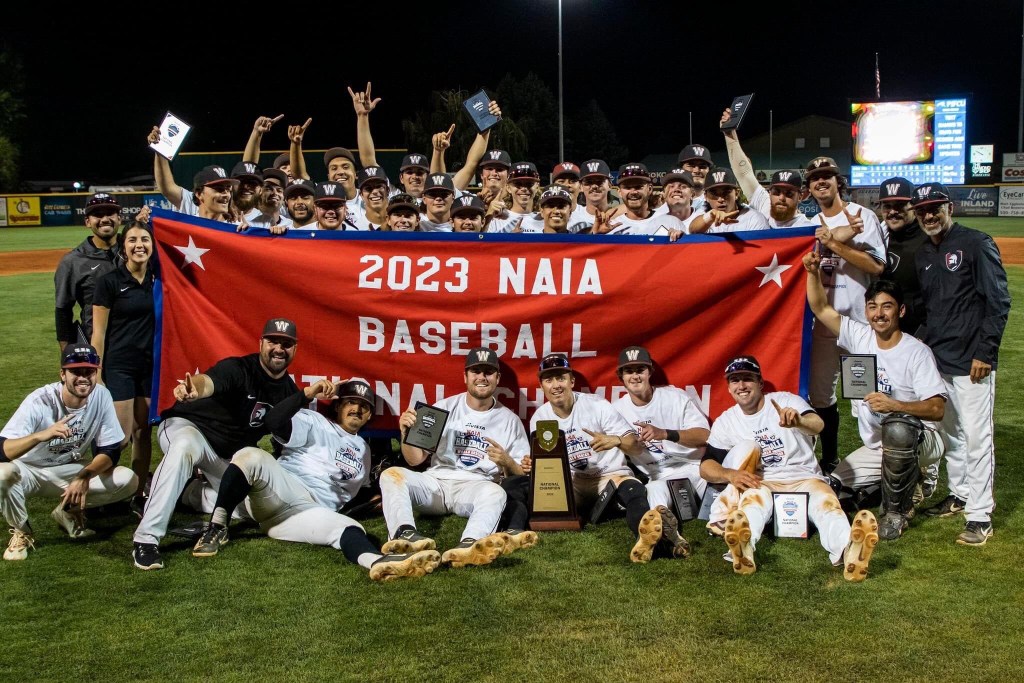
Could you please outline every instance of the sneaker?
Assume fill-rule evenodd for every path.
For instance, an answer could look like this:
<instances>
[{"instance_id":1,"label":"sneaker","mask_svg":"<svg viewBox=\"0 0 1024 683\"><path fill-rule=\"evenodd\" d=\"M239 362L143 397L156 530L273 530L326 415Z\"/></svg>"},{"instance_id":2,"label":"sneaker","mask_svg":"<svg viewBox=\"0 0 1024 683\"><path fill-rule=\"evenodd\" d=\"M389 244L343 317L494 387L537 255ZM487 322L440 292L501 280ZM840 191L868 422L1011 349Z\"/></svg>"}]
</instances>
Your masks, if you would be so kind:
<instances>
[{"instance_id":1,"label":"sneaker","mask_svg":"<svg viewBox=\"0 0 1024 683\"><path fill-rule=\"evenodd\" d=\"M369 575L372 580L384 582L392 581L403 577L418 578L434 571L442 559L436 550L425 550L410 554L387 554L382 556L371 565Z\"/></svg>"},{"instance_id":2,"label":"sneaker","mask_svg":"<svg viewBox=\"0 0 1024 683\"><path fill-rule=\"evenodd\" d=\"M489 564L503 554L505 542L501 534L496 533L479 540L469 539L464 540L455 547L446 551L441 558L441 563L450 564L454 569L469 565L481 566Z\"/></svg>"},{"instance_id":3,"label":"sneaker","mask_svg":"<svg viewBox=\"0 0 1024 683\"><path fill-rule=\"evenodd\" d=\"M158 546L157 544L145 543L134 542L133 557L134 563L137 568L144 570L162 569L164 567Z\"/></svg>"},{"instance_id":4,"label":"sneaker","mask_svg":"<svg viewBox=\"0 0 1024 683\"><path fill-rule=\"evenodd\" d=\"M34 538L30 533L11 527L10 531L12 535L8 546L3 555L5 560L15 561L24 560L27 558L29 548L34 549Z\"/></svg>"},{"instance_id":5,"label":"sneaker","mask_svg":"<svg viewBox=\"0 0 1024 683\"><path fill-rule=\"evenodd\" d=\"M879 539L879 525L874 515L868 510L861 510L855 517L851 525L850 542L843 554L844 574L844 579L851 582L860 582L866 579L870 560ZM894 513L887 513L887 518L891 515L903 517Z\"/></svg>"},{"instance_id":6,"label":"sneaker","mask_svg":"<svg viewBox=\"0 0 1024 683\"><path fill-rule=\"evenodd\" d=\"M529 548L535 546L538 542L539 538L536 532L529 530L509 529L503 532L499 532L505 542L503 554L507 555L517 550Z\"/></svg>"},{"instance_id":7,"label":"sneaker","mask_svg":"<svg viewBox=\"0 0 1024 683\"><path fill-rule=\"evenodd\" d=\"M923 499L927 499L931 497L934 493L937 487L937 483L935 482L926 481L921 484Z\"/></svg>"},{"instance_id":8,"label":"sneaker","mask_svg":"<svg viewBox=\"0 0 1024 683\"><path fill-rule=\"evenodd\" d=\"M682 536L679 531L679 525L678 518L665 506L657 506L657 509L661 516L663 529L662 538L671 548L671 556L675 558L685 558L689 557L690 549L688 542Z\"/></svg>"},{"instance_id":9,"label":"sneaker","mask_svg":"<svg viewBox=\"0 0 1024 683\"><path fill-rule=\"evenodd\" d=\"M51 512L51 516L58 525L73 539L79 539L88 537L96 534L93 530L86 528L84 510L80 508L66 510L63 501Z\"/></svg>"},{"instance_id":10,"label":"sneaker","mask_svg":"<svg viewBox=\"0 0 1024 683\"><path fill-rule=\"evenodd\" d=\"M909 528L909 521L908 517L896 512L889 511L884 514L881 521L878 525L878 534L880 538L887 540L895 540L901 537L904 532ZM864 513L869 511L860 511Z\"/></svg>"},{"instance_id":11,"label":"sneaker","mask_svg":"<svg viewBox=\"0 0 1024 683\"><path fill-rule=\"evenodd\" d=\"M229 537L227 527L210 523L206 528L204 532L197 541L192 551L193 557L211 557L216 555L222 546L226 545L229 541Z\"/></svg>"},{"instance_id":12,"label":"sneaker","mask_svg":"<svg viewBox=\"0 0 1024 683\"><path fill-rule=\"evenodd\" d=\"M413 553L424 550L432 550L436 548L435 540L421 535L414 529L406 529L384 544L381 551L386 555L393 554L406 554Z\"/></svg>"},{"instance_id":13,"label":"sneaker","mask_svg":"<svg viewBox=\"0 0 1024 683\"><path fill-rule=\"evenodd\" d=\"M630 560L635 563L648 563L652 558L654 549L662 537L664 525L661 514L658 509L647 510L640 521L638 529L639 537L630 552Z\"/></svg>"},{"instance_id":14,"label":"sneaker","mask_svg":"<svg viewBox=\"0 0 1024 683\"><path fill-rule=\"evenodd\" d=\"M925 515L931 517L948 517L964 512L966 505L966 501L961 499L951 493L940 503L924 511Z\"/></svg>"},{"instance_id":15,"label":"sneaker","mask_svg":"<svg viewBox=\"0 0 1024 683\"><path fill-rule=\"evenodd\" d=\"M975 546L979 546L984 545L994 532L991 522L968 521L964 530L957 538L957 544Z\"/></svg>"},{"instance_id":16,"label":"sneaker","mask_svg":"<svg viewBox=\"0 0 1024 683\"><path fill-rule=\"evenodd\" d=\"M752 534L747 516L740 510L735 510L730 514L725 523L724 538L732 557L734 572L743 575L753 574L756 570L756 564L754 558L754 549L751 543Z\"/></svg>"}]
</instances>

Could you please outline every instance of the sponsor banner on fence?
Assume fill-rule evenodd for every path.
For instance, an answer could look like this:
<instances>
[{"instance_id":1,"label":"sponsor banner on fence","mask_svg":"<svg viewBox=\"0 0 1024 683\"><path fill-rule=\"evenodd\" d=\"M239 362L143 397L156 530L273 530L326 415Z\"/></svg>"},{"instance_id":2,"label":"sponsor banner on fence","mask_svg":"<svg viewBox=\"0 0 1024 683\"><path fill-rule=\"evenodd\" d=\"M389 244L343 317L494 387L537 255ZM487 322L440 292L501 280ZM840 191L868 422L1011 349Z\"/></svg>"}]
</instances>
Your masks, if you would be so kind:
<instances>
[{"instance_id":1,"label":"sponsor banner on fence","mask_svg":"<svg viewBox=\"0 0 1024 683\"><path fill-rule=\"evenodd\" d=\"M954 204L954 216L969 216L992 217L997 216L999 199L997 188L993 186L981 186L977 187L950 187L951 198Z\"/></svg>"},{"instance_id":2,"label":"sponsor banner on fence","mask_svg":"<svg viewBox=\"0 0 1024 683\"><path fill-rule=\"evenodd\" d=\"M5 200L0 200L0 227L5 227L8 225L7 214L7 205Z\"/></svg>"},{"instance_id":3,"label":"sponsor banner on fence","mask_svg":"<svg viewBox=\"0 0 1024 683\"><path fill-rule=\"evenodd\" d=\"M615 371L618 351L634 343L647 346L658 364L654 382L688 388L712 418L733 404L722 373L729 359L743 353L759 357L769 389L805 394L810 326L801 258L814 244L811 228L686 237L674 244L661 237L475 235L292 231L280 237L259 229L240 236L232 226L155 209L154 222L158 254L162 264L156 356L158 383L154 389L153 414L173 404L173 387L188 372L205 371L221 358L258 352L260 330L269 317L287 317L297 322L298 349L290 371L301 388L320 378L364 377L380 397L370 429L394 429L399 413L418 400L430 402L464 391L464 357L476 345L493 348L503 363L498 398L525 419L544 401L537 377L539 360L548 352L566 352L577 372L576 388L614 399L624 393Z\"/></svg>"},{"instance_id":4,"label":"sponsor banner on fence","mask_svg":"<svg viewBox=\"0 0 1024 683\"><path fill-rule=\"evenodd\" d=\"M66 195L56 195L54 196L41 196L42 225L47 226L66 226L75 224L74 215L75 202L79 199L77 197Z\"/></svg>"},{"instance_id":5,"label":"sponsor banner on fence","mask_svg":"<svg viewBox=\"0 0 1024 683\"><path fill-rule=\"evenodd\" d=\"M998 216L1003 217L1019 217L1024 216L1024 186L999 186L999 193Z\"/></svg>"},{"instance_id":6,"label":"sponsor banner on fence","mask_svg":"<svg viewBox=\"0 0 1024 683\"><path fill-rule=\"evenodd\" d=\"M6 199L6 207L8 219L8 225L13 226L37 226L41 224L40 198L37 196L8 196Z\"/></svg>"}]
</instances>

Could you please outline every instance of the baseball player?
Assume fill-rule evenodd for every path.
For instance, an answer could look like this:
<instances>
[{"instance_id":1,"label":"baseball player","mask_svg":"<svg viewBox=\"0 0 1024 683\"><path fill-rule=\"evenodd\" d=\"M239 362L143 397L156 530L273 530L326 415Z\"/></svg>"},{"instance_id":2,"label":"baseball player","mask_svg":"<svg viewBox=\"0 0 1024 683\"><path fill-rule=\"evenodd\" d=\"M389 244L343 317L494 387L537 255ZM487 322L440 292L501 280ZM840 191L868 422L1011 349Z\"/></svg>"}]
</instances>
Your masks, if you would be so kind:
<instances>
[{"instance_id":1,"label":"baseball player","mask_svg":"<svg viewBox=\"0 0 1024 683\"><path fill-rule=\"evenodd\" d=\"M874 355L876 360L877 389L858 403L858 426L863 445L840 463L831 474L845 488L855 490L882 483L882 516L879 532L882 539L898 539L908 527L914 504L913 499L920 472L940 460L944 449L938 423L942 419L947 399L947 393L931 352L925 344L901 331L900 319L905 309L900 285L888 280L879 280L871 284L865 294L865 312L870 324L861 323L839 313L829 305L820 280L820 255L812 253L803 257L807 273L807 296L809 305L819 322L838 336L838 343L852 353Z\"/></svg>"},{"instance_id":2,"label":"baseball player","mask_svg":"<svg viewBox=\"0 0 1024 683\"><path fill-rule=\"evenodd\" d=\"M175 387L174 394L177 403L163 412L157 436L164 456L154 474L150 494L141 522L134 535L133 561L142 570L160 569L164 566L158 545L165 534L177 500L196 468L203 472L212 492L218 490L229 459L241 448L255 446L260 438L269 433L265 420L268 409L299 391L287 371L297 349L296 323L283 318L271 318L265 325L260 340L258 353L222 359L205 373L191 377L187 372L183 383Z\"/></svg>"},{"instance_id":3,"label":"baseball player","mask_svg":"<svg viewBox=\"0 0 1024 683\"><path fill-rule=\"evenodd\" d=\"M662 206L666 208L666 213L680 220L686 230L699 214L693 208L693 197L695 190L693 177L691 173L680 168L676 168L665 174L662 179L662 183L664 202Z\"/></svg>"},{"instance_id":4,"label":"baseball player","mask_svg":"<svg viewBox=\"0 0 1024 683\"><path fill-rule=\"evenodd\" d=\"M386 223L387 217L386 211L388 202L390 185L389 180L384 170L377 166L365 166L357 175L357 185L363 210L355 222L356 228L360 230L378 230Z\"/></svg>"},{"instance_id":5,"label":"baseball player","mask_svg":"<svg viewBox=\"0 0 1024 683\"><path fill-rule=\"evenodd\" d=\"M138 481L132 470L117 465L124 436L117 419L109 392L97 383L100 359L92 345L68 344L62 352L60 381L43 386L29 394L0 432L0 510L13 533L3 559L14 561L25 560L34 541L25 501L32 497L60 498L50 516L74 540L94 534L86 527L84 509L128 499L135 493ZM82 463L90 447L94 455L86 465Z\"/></svg>"},{"instance_id":6,"label":"baseball player","mask_svg":"<svg viewBox=\"0 0 1024 683\"><path fill-rule=\"evenodd\" d=\"M387 231L419 231L420 217L416 199L410 195L402 193L394 196L389 201L387 211L387 224L380 229Z\"/></svg>"},{"instance_id":7,"label":"baseball player","mask_svg":"<svg viewBox=\"0 0 1024 683\"><path fill-rule=\"evenodd\" d=\"M1007 279L998 248L989 235L963 226L952 219L952 204L948 190L939 183L927 183L915 188L911 201L919 223L930 239L916 254L916 266L929 322L923 340L933 351L950 400L943 419L943 428L947 438L946 459L950 493L946 500L925 513L935 516L949 516L964 511L967 520L965 529L956 540L960 545L982 546L993 533L991 514L995 506L993 487L995 461L993 436L995 379L999 348L1010 308Z\"/></svg>"},{"instance_id":8,"label":"baseball player","mask_svg":"<svg viewBox=\"0 0 1024 683\"><path fill-rule=\"evenodd\" d=\"M552 185L541 194L539 201L540 212L544 233L557 233L570 234L569 223L572 219L573 212L572 205L572 194L565 188L559 185Z\"/></svg>"},{"instance_id":9,"label":"baseball player","mask_svg":"<svg viewBox=\"0 0 1024 683\"><path fill-rule=\"evenodd\" d=\"M595 216L593 234L669 235L673 231L684 231L685 227L681 221L665 212L657 213L649 208L649 204L653 187L649 171L642 163L631 163L620 167L618 185L625 212L612 219L608 214L600 217Z\"/></svg>"},{"instance_id":10,"label":"baseball player","mask_svg":"<svg viewBox=\"0 0 1024 683\"><path fill-rule=\"evenodd\" d=\"M518 232L536 234L544 231L544 220L535 210L535 202L539 195L539 172L533 162L518 162L510 169L508 185L510 189L511 208L503 215L493 217L487 225L487 232Z\"/></svg>"},{"instance_id":11,"label":"baseball player","mask_svg":"<svg viewBox=\"0 0 1024 683\"><path fill-rule=\"evenodd\" d=\"M847 186L834 160L828 157L817 157L806 167L804 183L821 209L811 221L819 225L815 234L820 245L822 282L828 294L829 304L841 314L865 324L863 295L870 282L882 273L886 259L886 237L874 212L852 202L844 202L840 196ZM823 325L815 325L812 332L811 371L809 386L809 401L826 424L821 433L822 468L829 473L838 462L839 413L835 391L839 376L839 351L835 335Z\"/></svg>"},{"instance_id":12,"label":"baseball player","mask_svg":"<svg viewBox=\"0 0 1024 683\"><path fill-rule=\"evenodd\" d=\"M483 228L484 215L486 210L482 201L475 195L464 194L454 200L450 213L453 232L481 232Z\"/></svg>"},{"instance_id":13,"label":"baseball player","mask_svg":"<svg viewBox=\"0 0 1024 683\"><path fill-rule=\"evenodd\" d=\"M157 189L179 212L186 214L219 221L231 221L233 217L231 211L232 192L239 182L231 178L222 167L215 165L206 166L195 174L192 192L176 184L168 159L154 151L154 176ZM148 144L154 144L160 141L159 127L154 126L147 138Z\"/></svg>"},{"instance_id":14,"label":"baseball player","mask_svg":"<svg viewBox=\"0 0 1024 683\"><path fill-rule=\"evenodd\" d=\"M594 217L580 202L580 197L582 193L581 170L577 165L571 162L561 162L554 167L551 175L553 184L566 188L572 196L571 204L572 212L568 221L568 231L572 233L585 232L592 228Z\"/></svg>"},{"instance_id":15,"label":"baseball player","mask_svg":"<svg viewBox=\"0 0 1024 683\"><path fill-rule=\"evenodd\" d=\"M347 213L350 220L355 221L363 210L356 187L356 158L349 149L341 147L332 147L324 153L324 162L327 172L327 180L342 186L348 199ZM290 141L289 154L290 177L293 181L299 179L310 180L311 177L306 168L302 148L304 134L313 119L307 119L303 125L289 125L288 130L288 137Z\"/></svg>"},{"instance_id":16,"label":"baseball player","mask_svg":"<svg viewBox=\"0 0 1024 683\"><path fill-rule=\"evenodd\" d=\"M427 232L450 232L452 228L450 217L450 210L454 200L456 189L450 176L444 173L434 173L429 176L425 185L422 208L423 214L420 219L419 230Z\"/></svg>"},{"instance_id":17,"label":"baseball player","mask_svg":"<svg viewBox=\"0 0 1024 683\"><path fill-rule=\"evenodd\" d=\"M729 392L737 403L714 421L700 470L703 478L710 483L728 483L712 506L708 526L712 533L723 536L730 552L726 557L737 574L748 575L756 572L755 549L766 523L773 514L773 493L804 492L809 493L807 518L818 530L820 540L834 566L842 564L846 581L860 582L866 578L870 559L878 540L877 521L869 510L861 510L855 517L852 527L820 469L814 455L813 438L823 427L823 421L802 398L787 392L764 393L761 367L753 356L739 356L728 364L725 371ZM750 469L750 458L759 459L760 465Z\"/></svg>"},{"instance_id":18,"label":"baseball player","mask_svg":"<svg viewBox=\"0 0 1024 683\"><path fill-rule=\"evenodd\" d=\"M305 228L320 230L335 230L358 229L346 222L347 214L347 204L343 187L336 183L326 182L316 184L313 204L316 218L316 222Z\"/></svg>"},{"instance_id":19,"label":"baseball player","mask_svg":"<svg viewBox=\"0 0 1024 683\"><path fill-rule=\"evenodd\" d=\"M905 178L895 177L882 182L879 188L879 210L889 235L887 261L882 277L896 282L900 285L905 299L906 313L900 321L901 329L915 335L926 321L923 301L915 267L916 253L928 239L927 235L922 231L910 203L914 185Z\"/></svg>"},{"instance_id":20,"label":"baseball player","mask_svg":"<svg viewBox=\"0 0 1024 683\"><path fill-rule=\"evenodd\" d=\"M290 218L292 222L290 229L297 230L317 230L317 216L314 205L317 186L309 180L298 178L290 183L284 190L284 196Z\"/></svg>"},{"instance_id":21,"label":"baseball player","mask_svg":"<svg viewBox=\"0 0 1024 683\"><path fill-rule=\"evenodd\" d=\"M434 514L453 513L468 519L459 544L443 553L441 561L454 567L489 564L501 555L536 543L536 536L495 534L506 499L506 493L497 482L500 477L523 473L520 463L529 454L529 443L522 423L514 413L499 402L495 396L500 378L499 358L491 348L473 348L466 357L464 377L467 391L440 401L435 406L449 412L438 449L432 453L404 443L405 434L417 423L417 412L411 408L402 413L399 423L403 434L402 454L408 464L414 468L429 458L430 466L422 472L396 467L385 470L380 477L383 510L390 538L383 548L384 553L407 553L435 548L435 541L419 534L415 526L414 509Z\"/></svg>"},{"instance_id":22,"label":"baseball player","mask_svg":"<svg viewBox=\"0 0 1024 683\"><path fill-rule=\"evenodd\" d=\"M247 222L256 218L261 213L257 207L263 182L262 172L255 163L243 161L232 167L231 178L237 182L232 191L233 214L237 218L243 219Z\"/></svg>"},{"instance_id":23,"label":"baseball player","mask_svg":"<svg viewBox=\"0 0 1024 683\"><path fill-rule=\"evenodd\" d=\"M289 181L285 172L278 169L271 168L263 170L263 182L256 207L258 211L256 215L246 221L249 227L266 229L281 233L293 225L284 207L284 188L288 185Z\"/></svg>"},{"instance_id":24,"label":"baseball player","mask_svg":"<svg viewBox=\"0 0 1024 683\"><path fill-rule=\"evenodd\" d=\"M717 233L766 229L770 227L765 216L750 207L739 203L739 185L732 171L726 168L714 168L709 171L705 181L705 211L691 221L688 228L690 233Z\"/></svg>"},{"instance_id":25,"label":"baseball player","mask_svg":"<svg viewBox=\"0 0 1024 683\"><path fill-rule=\"evenodd\" d=\"M79 328L84 339L91 339L93 294L98 278L116 269L114 245L121 222L120 207L112 195L98 192L88 199L85 210L85 221L92 234L62 258L54 274L56 337L61 350L79 340ZM74 321L74 310L76 303L79 307L80 323Z\"/></svg>"},{"instance_id":26,"label":"baseball player","mask_svg":"<svg viewBox=\"0 0 1024 683\"><path fill-rule=\"evenodd\" d=\"M390 580L405 576L417 577L433 571L440 562L440 555L434 550L420 551L411 555L382 555L371 542L362 527L354 520L337 512L368 482L370 459L368 445L357 433L372 418L376 397L366 382L355 379L336 385L326 380L319 381L281 401L267 412L265 423L283 449L279 459L259 448L247 447L236 453L224 472L210 524L193 549L195 557L213 557L229 540L227 524L233 511L244 502L245 509L267 535L274 539L328 546L342 551L346 558L367 570L372 580ZM330 419L303 406L316 399L331 400Z\"/></svg>"},{"instance_id":27,"label":"baseball player","mask_svg":"<svg viewBox=\"0 0 1024 683\"><path fill-rule=\"evenodd\" d=\"M708 172L715 165L707 147L699 144L690 144L683 148L678 157L677 162L682 169L691 173L694 183L694 192L693 205L695 210L703 211L705 182Z\"/></svg>"}]
</instances>

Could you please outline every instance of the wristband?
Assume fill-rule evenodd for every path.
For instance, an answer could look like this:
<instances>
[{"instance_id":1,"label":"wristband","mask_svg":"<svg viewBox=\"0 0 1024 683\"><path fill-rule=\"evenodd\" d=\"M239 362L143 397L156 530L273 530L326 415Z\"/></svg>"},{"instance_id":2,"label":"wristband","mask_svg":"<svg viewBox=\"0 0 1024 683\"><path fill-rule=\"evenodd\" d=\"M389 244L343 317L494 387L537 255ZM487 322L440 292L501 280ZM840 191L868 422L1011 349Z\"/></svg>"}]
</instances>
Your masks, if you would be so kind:
<instances>
[{"instance_id":1,"label":"wristband","mask_svg":"<svg viewBox=\"0 0 1024 683\"><path fill-rule=\"evenodd\" d=\"M667 430L667 440L673 442L678 443L680 437L678 431L674 430Z\"/></svg>"}]
</instances>

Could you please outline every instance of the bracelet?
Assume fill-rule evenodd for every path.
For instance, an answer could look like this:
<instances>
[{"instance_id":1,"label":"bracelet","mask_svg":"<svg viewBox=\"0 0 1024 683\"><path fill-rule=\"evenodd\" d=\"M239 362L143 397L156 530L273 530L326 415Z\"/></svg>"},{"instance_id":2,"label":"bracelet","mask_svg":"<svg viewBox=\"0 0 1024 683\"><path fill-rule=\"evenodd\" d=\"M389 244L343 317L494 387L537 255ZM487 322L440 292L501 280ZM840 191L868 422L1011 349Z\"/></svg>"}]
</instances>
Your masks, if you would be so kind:
<instances>
[{"instance_id":1,"label":"bracelet","mask_svg":"<svg viewBox=\"0 0 1024 683\"><path fill-rule=\"evenodd\" d=\"M680 438L678 431L674 430L667 430L667 440L673 442L678 443Z\"/></svg>"}]
</instances>

